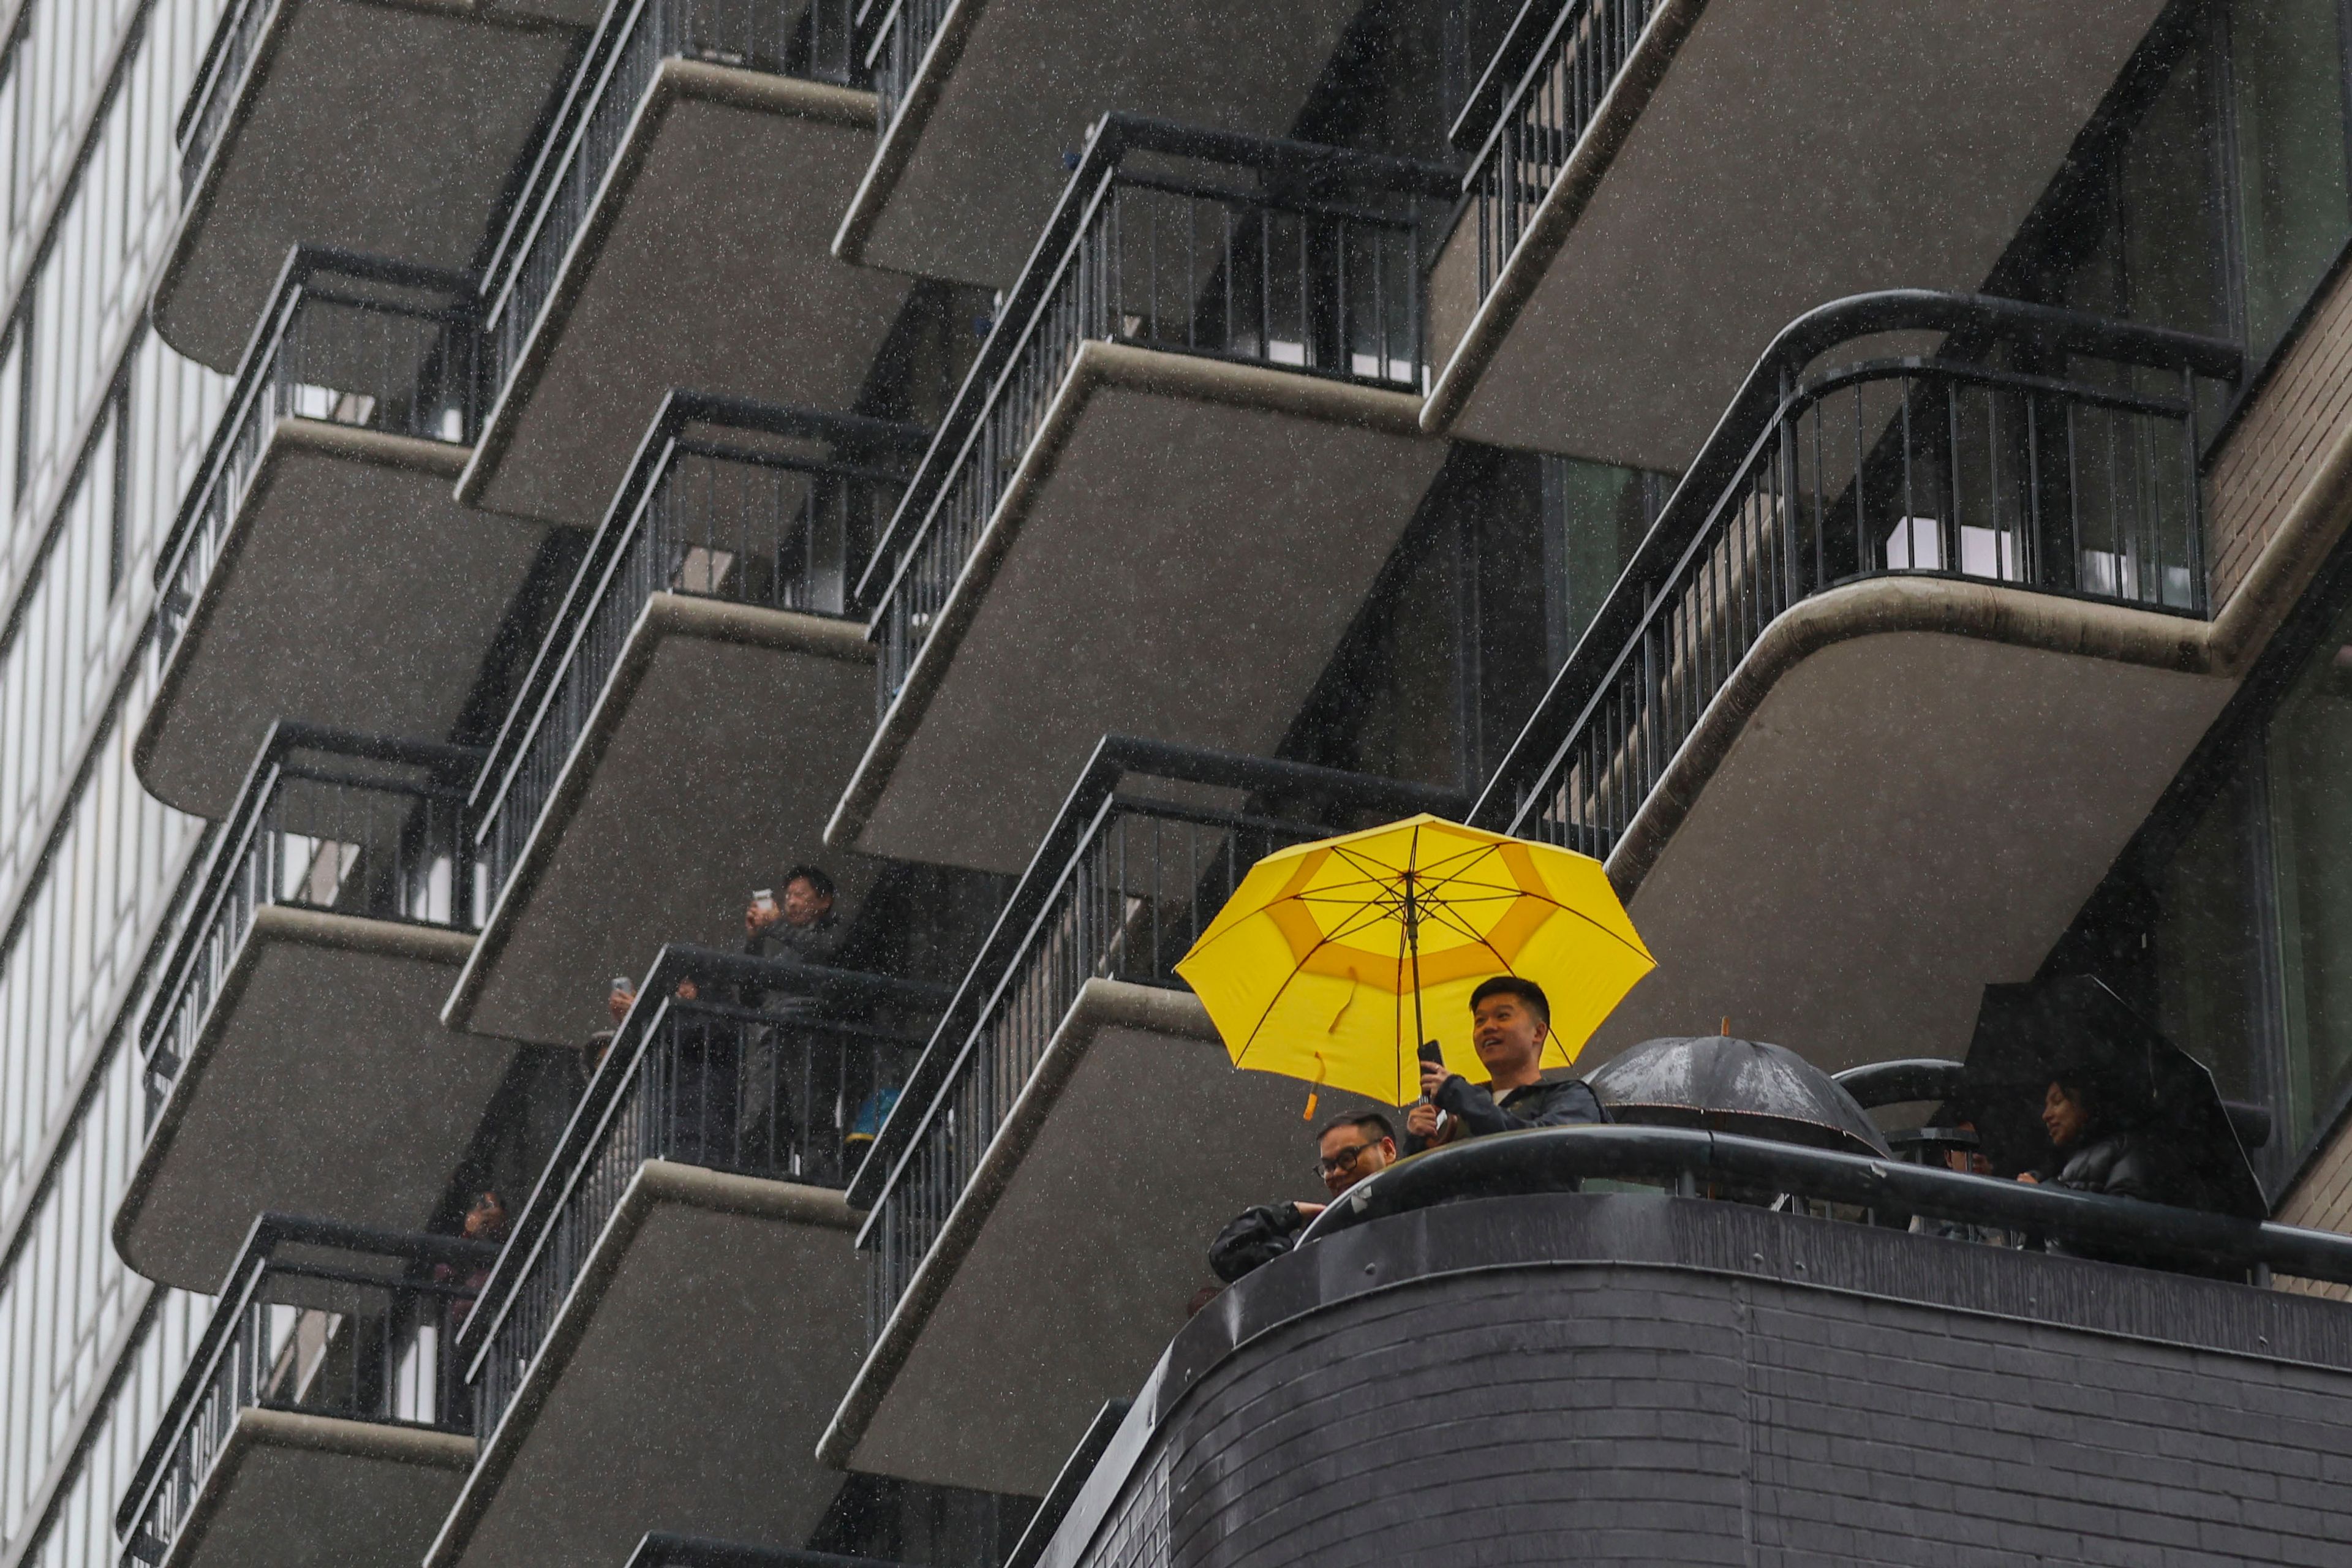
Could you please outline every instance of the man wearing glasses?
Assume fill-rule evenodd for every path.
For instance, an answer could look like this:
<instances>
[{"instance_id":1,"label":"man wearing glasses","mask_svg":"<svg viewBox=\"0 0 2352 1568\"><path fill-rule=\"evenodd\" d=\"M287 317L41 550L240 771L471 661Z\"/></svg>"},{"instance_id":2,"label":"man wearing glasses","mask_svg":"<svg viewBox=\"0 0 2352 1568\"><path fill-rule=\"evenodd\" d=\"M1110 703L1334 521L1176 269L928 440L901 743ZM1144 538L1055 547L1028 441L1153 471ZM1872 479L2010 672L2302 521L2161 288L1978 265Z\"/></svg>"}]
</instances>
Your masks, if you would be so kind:
<instances>
[{"instance_id":1,"label":"man wearing glasses","mask_svg":"<svg viewBox=\"0 0 2352 1568\"><path fill-rule=\"evenodd\" d=\"M1212 1269L1229 1284L1291 1249L1298 1234L1326 1205L1297 1202L1252 1207L1226 1226L1208 1249ZM1318 1134L1318 1172L1329 1194L1335 1198L1399 1158L1394 1127L1383 1114L1368 1110L1343 1114L1325 1123Z\"/></svg>"}]
</instances>

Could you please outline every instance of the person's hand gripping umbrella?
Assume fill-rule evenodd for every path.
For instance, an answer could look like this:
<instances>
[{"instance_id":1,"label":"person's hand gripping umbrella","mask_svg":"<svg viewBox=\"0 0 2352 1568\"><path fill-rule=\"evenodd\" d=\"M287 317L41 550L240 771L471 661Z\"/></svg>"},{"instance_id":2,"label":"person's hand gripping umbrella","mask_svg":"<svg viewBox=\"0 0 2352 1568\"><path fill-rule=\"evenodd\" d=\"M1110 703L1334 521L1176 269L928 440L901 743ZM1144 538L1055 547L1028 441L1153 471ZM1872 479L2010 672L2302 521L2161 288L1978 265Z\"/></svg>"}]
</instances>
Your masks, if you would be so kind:
<instances>
[{"instance_id":1,"label":"person's hand gripping umbrella","mask_svg":"<svg viewBox=\"0 0 2352 1568\"><path fill-rule=\"evenodd\" d=\"M1597 860L1560 848L1490 833L1426 816L1283 850L1261 859L1176 969L1202 999L1237 1067L1273 1071L1402 1106L1420 1098L1418 1045L1433 1039L1450 1070L1475 1077L1482 1071L1472 1043L1468 995L1483 979L1509 973L1535 980L1550 995L1552 1018L1544 1063L1566 1067L1623 996L1655 965Z\"/></svg>"}]
</instances>

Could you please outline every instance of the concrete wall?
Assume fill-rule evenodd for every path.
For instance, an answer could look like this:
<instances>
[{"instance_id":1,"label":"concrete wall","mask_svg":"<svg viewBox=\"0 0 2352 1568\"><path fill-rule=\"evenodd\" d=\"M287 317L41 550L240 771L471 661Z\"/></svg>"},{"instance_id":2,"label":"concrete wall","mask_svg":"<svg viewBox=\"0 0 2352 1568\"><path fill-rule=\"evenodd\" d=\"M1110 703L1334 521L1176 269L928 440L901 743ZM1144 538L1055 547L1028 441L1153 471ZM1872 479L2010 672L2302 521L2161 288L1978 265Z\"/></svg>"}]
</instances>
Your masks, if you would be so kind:
<instances>
[{"instance_id":1,"label":"concrete wall","mask_svg":"<svg viewBox=\"0 0 2352 1568\"><path fill-rule=\"evenodd\" d=\"M2280 1563L2344 1562L2352 1501L2352 1309L2305 1296L1784 1216L1729 1205L1620 1194L1462 1204L1379 1223L1305 1249L1226 1292L1181 1335L1044 1560L1096 1568L1322 1563Z\"/></svg>"}]
</instances>

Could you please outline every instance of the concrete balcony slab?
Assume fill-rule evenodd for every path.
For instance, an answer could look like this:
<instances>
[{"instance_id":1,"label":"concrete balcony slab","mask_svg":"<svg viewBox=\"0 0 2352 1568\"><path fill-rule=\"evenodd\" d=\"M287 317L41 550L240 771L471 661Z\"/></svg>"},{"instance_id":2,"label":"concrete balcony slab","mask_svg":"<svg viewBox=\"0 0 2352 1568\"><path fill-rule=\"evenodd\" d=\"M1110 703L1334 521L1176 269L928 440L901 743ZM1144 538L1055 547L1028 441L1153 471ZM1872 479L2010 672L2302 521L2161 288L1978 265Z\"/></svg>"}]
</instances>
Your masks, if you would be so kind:
<instances>
[{"instance_id":1,"label":"concrete balcony slab","mask_svg":"<svg viewBox=\"0 0 2352 1568\"><path fill-rule=\"evenodd\" d=\"M467 267L484 240L501 197L600 7L588 0L255 0L231 7L221 25L247 35L236 40L243 66L200 80L190 129L204 139L186 169L184 209L153 296L157 331L179 352L223 372L234 371L291 245L327 247L455 270ZM399 113L384 112L385 83L399 83Z\"/></svg>"},{"instance_id":2,"label":"concrete balcony slab","mask_svg":"<svg viewBox=\"0 0 2352 1568\"><path fill-rule=\"evenodd\" d=\"M1306 1085L1233 1068L1205 1012L1189 993L1096 978L1085 985L852 1384L818 1451L827 1463L920 1481L1040 1496L1105 1401L1133 1392L1210 1274L1205 1250L1217 1231L1245 1206L1321 1194L1311 1178L1311 1126L1300 1120ZM989 1410L986 1423L940 1419L955 1410ZM1318 1111L1334 1115L1350 1101L1325 1093ZM1160 1130L1148 1140L1132 1135L1141 1121Z\"/></svg>"},{"instance_id":3,"label":"concrete balcony slab","mask_svg":"<svg viewBox=\"0 0 2352 1568\"><path fill-rule=\"evenodd\" d=\"M1078 149L1092 121L1111 110L1210 129L1286 136L1357 11L1356 0L1295 0L1283 7L1279 27L1249 0L1186 0L1176 5L1139 5L1129 0L950 0L932 37L889 40L885 49L906 51L908 78L841 226L835 252L852 262L990 287L1008 286L1019 272L1066 180L1066 156Z\"/></svg>"},{"instance_id":4,"label":"concrete balcony slab","mask_svg":"<svg viewBox=\"0 0 2352 1568\"><path fill-rule=\"evenodd\" d=\"M247 1406L239 1410L185 1524L159 1568L304 1568L327 1562L359 1568L408 1568L418 1560L458 1492L476 1454L473 1439L444 1432L311 1414Z\"/></svg>"},{"instance_id":5,"label":"concrete balcony slab","mask_svg":"<svg viewBox=\"0 0 2352 1568\"><path fill-rule=\"evenodd\" d=\"M423 1561L430 1568L485 1563L539 1568L624 1562L649 1530L673 1527L710 1538L801 1542L818 1522L842 1479L812 1457L818 1430L856 1366L864 1317L862 1270L850 1241L855 1217L839 1193L651 1160L638 1166L463 1489Z\"/></svg>"},{"instance_id":6,"label":"concrete balcony slab","mask_svg":"<svg viewBox=\"0 0 2352 1568\"><path fill-rule=\"evenodd\" d=\"M639 439L672 388L823 409L845 409L855 399L911 284L906 279L845 266L828 253L832 227L864 164L875 113L871 93L780 75L674 58L664 60L642 99L537 320L515 329L527 333L457 490L467 505L586 526L595 522L622 480Z\"/></svg>"},{"instance_id":7,"label":"concrete balcony slab","mask_svg":"<svg viewBox=\"0 0 2352 1568\"><path fill-rule=\"evenodd\" d=\"M115 1243L126 1262L150 1279L199 1292L216 1289L258 1214L297 1212L382 1229L420 1231L432 1215L514 1057L512 1047L442 1029L436 1010L474 939L447 929L276 905L258 909L166 1098L112 1225Z\"/></svg>"},{"instance_id":8,"label":"concrete balcony slab","mask_svg":"<svg viewBox=\"0 0 2352 1568\"><path fill-rule=\"evenodd\" d=\"M1270 754L1307 698L1444 460L1444 445L1420 437L1412 394L1275 369L1090 340L1080 346L1042 426L914 657L827 828L827 841L873 853L1003 872L1023 868L1099 738L1110 732L1245 754Z\"/></svg>"},{"instance_id":9,"label":"concrete balcony slab","mask_svg":"<svg viewBox=\"0 0 2352 1568\"><path fill-rule=\"evenodd\" d=\"M305 418L283 418L273 427L230 526L198 585L135 744L141 781L168 805L207 817L226 816L268 726L280 719L434 741L448 735L547 533L539 524L468 513L449 494L467 448Z\"/></svg>"},{"instance_id":10,"label":"concrete balcony slab","mask_svg":"<svg viewBox=\"0 0 2352 1568\"><path fill-rule=\"evenodd\" d=\"M733 949L741 943L740 910L751 889L773 883L786 866L821 858L823 820L852 766L872 707L872 648L854 622L659 592L648 598L486 921L483 933L447 995L443 1016L451 1026L517 1039L572 1045L603 1024L607 979L634 972L666 942ZM867 868L835 858L828 864L848 901L869 881Z\"/></svg>"},{"instance_id":11,"label":"concrete balcony slab","mask_svg":"<svg viewBox=\"0 0 2352 1568\"><path fill-rule=\"evenodd\" d=\"M1480 216L1473 203L1433 268L1428 305L1433 361L1442 365L1423 420L1432 431L1662 471L1680 471L1706 438L1730 392L1785 321L1818 301L1889 286L1979 289L2163 7L2159 0L2091 0L2079 4L1946 0L1889 11L1864 0L1662 0L1587 131L1556 164L1529 168L1526 236L1479 287Z\"/></svg>"}]
</instances>

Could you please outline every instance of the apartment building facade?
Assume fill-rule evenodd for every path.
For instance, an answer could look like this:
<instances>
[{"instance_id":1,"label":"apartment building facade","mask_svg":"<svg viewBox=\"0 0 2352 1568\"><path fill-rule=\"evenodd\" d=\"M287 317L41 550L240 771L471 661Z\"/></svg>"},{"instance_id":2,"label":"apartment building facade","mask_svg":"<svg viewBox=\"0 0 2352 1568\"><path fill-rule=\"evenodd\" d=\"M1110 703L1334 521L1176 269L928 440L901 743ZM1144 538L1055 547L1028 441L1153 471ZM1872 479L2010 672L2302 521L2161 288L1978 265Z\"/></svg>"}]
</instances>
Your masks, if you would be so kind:
<instances>
[{"instance_id":1,"label":"apartment building facade","mask_svg":"<svg viewBox=\"0 0 2352 1568\"><path fill-rule=\"evenodd\" d=\"M2351 743L2352 18L2339 0L1792 5L1738 0L1301 0L1288 6L1032 0L19 0L0 65L0 1563L773 1564L812 1550L908 1563L1272 1562L1459 1550L1468 1510L1509 1550L1659 1561L2040 1552L2321 1562L2343 1526L2340 1424L2352 1209L2352 879L2336 777ZM2149 1233L2204 1274L1990 1249L1696 1196L1755 1179L1822 1205L1968 1209L1967 1179L1594 1142L1610 1197L1457 1161L1197 1310L1207 1237L1242 1205L1303 1193L1302 1087L1235 1071L1172 966L1259 854L1424 809L1600 857L1661 962L1583 1058L1730 1020L1832 1072L1963 1052L1985 984L2094 972L2206 1065L2248 1125L2273 1222ZM745 898L816 865L835 902L814 961L745 949ZM1394 1400L1425 1432L1414 1477L1334 1412ZM2170 1386L2103 1426L2048 1415L2037 1376L2127 1404L2155 1365ZM2121 1218L2042 1194L2002 1223L2112 1243ZM2242 1442L2155 1499L2122 1489L2147 1456ZM1446 1372L1460 1336L1531 1347L1528 1374ZM1958 1421L2044 1447L2014 1468L1933 1434ZM1856 1422L1892 1411L1901 1432L1830 1452Z\"/></svg>"}]
</instances>

